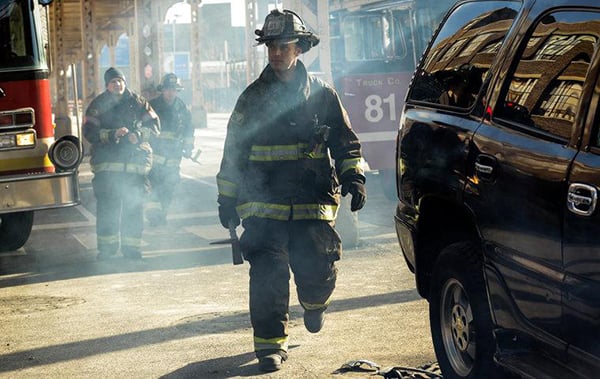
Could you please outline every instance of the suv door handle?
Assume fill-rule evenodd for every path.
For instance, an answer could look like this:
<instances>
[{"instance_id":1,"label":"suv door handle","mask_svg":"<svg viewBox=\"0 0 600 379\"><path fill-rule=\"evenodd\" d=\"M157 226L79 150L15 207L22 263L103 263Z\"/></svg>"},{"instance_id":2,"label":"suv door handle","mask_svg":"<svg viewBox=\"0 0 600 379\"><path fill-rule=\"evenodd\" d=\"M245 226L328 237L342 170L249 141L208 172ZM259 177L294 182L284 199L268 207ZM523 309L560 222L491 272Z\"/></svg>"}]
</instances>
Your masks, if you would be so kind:
<instances>
[{"instance_id":1,"label":"suv door handle","mask_svg":"<svg viewBox=\"0 0 600 379\"><path fill-rule=\"evenodd\" d=\"M493 170L493 167L488 165L486 165L476 162L475 164L475 168L478 173L488 175L492 174Z\"/></svg>"},{"instance_id":2,"label":"suv door handle","mask_svg":"<svg viewBox=\"0 0 600 379\"><path fill-rule=\"evenodd\" d=\"M592 215L595 209L598 195L597 193L597 189L593 186L581 183L572 183L569 187L567 198L567 206L570 211L578 215L584 216L588 216Z\"/></svg>"},{"instance_id":3,"label":"suv door handle","mask_svg":"<svg viewBox=\"0 0 600 379\"><path fill-rule=\"evenodd\" d=\"M475 163L475 171L477 176L481 179L491 181L496 176L495 169L497 166L497 161L495 157L490 155L485 154L481 154L476 157Z\"/></svg>"}]
</instances>

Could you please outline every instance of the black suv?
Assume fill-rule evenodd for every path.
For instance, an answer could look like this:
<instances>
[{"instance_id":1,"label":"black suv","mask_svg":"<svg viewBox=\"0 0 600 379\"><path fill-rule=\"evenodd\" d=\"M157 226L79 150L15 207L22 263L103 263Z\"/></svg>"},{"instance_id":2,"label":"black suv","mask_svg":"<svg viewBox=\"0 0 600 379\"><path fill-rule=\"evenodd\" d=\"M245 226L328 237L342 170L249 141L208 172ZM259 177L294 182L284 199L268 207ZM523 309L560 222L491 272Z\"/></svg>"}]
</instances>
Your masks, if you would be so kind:
<instances>
[{"instance_id":1,"label":"black suv","mask_svg":"<svg viewBox=\"0 0 600 379\"><path fill-rule=\"evenodd\" d=\"M397 147L398 205L395 217L398 238L409 268L414 272L418 291L429 303L431 330L436 354L445 378L484 378L502 375L497 365L525 378L600 378L600 210L597 202L600 183L600 1L596 0L541 0L497 1L460 1L447 13L415 72L404 106Z\"/></svg>"}]
</instances>

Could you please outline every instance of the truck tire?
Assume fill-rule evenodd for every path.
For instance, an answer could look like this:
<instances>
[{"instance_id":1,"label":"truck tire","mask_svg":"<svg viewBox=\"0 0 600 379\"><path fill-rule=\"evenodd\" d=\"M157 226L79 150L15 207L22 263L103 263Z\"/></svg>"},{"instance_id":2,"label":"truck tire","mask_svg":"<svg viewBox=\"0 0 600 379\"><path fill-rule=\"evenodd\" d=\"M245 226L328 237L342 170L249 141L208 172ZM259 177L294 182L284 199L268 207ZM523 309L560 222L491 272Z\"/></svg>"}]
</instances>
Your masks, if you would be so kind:
<instances>
[{"instance_id":1,"label":"truck tire","mask_svg":"<svg viewBox=\"0 0 600 379\"><path fill-rule=\"evenodd\" d=\"M14 213L0 214L0 252L12 251L21 248L27 241L31 233L34 219L34 211L27 211L25 212L18 212Z\"/></svg>"},{"instance_id":2,"label":"truck tire","mask_svg":"<svg viewBox=\"0 0 600 379\"><path fill-rule=\"evenodd\" d=\"M439 256L433 271L429 301L430 325L435 352L442 372L445 379L459 379L492 378L501 371L493 362L495 347L493 327L483 275L481 252L472 242L461 242L446 247Z\"/></svg>"}]
</instances>

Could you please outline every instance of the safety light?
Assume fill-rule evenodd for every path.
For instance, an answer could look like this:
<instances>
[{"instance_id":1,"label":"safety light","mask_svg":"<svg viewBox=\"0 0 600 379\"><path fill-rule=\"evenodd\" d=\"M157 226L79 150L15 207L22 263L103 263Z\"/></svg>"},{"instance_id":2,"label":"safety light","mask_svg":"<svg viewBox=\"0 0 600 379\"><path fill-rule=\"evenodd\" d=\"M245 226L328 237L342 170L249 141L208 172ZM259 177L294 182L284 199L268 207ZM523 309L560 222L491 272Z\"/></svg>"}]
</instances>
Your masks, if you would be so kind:
<instances>
[{"instance_id":1,"label":"safety light","mask_svg":"<svg viewBox=\"0 0 600 379\"><path fill-rule=\"evenodd\" d=\"M33 112L31 111L25 111L23 112L19 112L15 113L14 118L14 122L16 126L33 126L34 122L33 117Z\"/></svg>"},{"instance_id":2,"label":"safety light","mask_svg":"<svg viewBox=\"0 0 600 379\"><path fill-rule=\"evenodd\" d=\"M35 133L33 132L25 132L27 133L22 133L16 134L16 146L19 147L30 146L34 146L35 144Z\"/></svg>"},{"instance_id":3,"label":"safety light","mask_svg":"<svg viewBox=\"0 0 600 379\"><path fill-rule=\"evenodd\" d=\"M3 114L5 115L0 115L0 127L9 126L11 126L13 121L12 115L8 114Z\"/></svg>"},{"instance_id":4,"label":"safety light","mask_svg":"<svg viewBox=\"0 0 600 379\"><path fill-rule=\"evenodd\" d=\"M13 134L10 134L6 135L0 135L0 149L2 149L11 148L15 146L15 138Z\"/></svg>"},{"instance_id":5,"label":"safety light","mask_svg":"<svg viewBox=\"0 0 600 379\"><path fill-rule=\"evenodd\" d=\"M0 112L0 128L12 128L33 127L34 123L34 110L31 108L22 108L22 109Z\"/></svg>"}]
</instances>

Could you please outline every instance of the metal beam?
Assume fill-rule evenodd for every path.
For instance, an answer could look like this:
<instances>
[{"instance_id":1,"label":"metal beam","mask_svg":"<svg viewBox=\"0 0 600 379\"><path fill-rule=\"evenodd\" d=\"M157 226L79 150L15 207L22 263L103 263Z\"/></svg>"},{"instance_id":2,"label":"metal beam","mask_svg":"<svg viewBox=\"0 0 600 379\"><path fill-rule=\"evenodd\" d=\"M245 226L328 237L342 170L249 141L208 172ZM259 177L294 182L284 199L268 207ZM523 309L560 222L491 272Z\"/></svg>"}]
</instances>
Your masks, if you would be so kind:
<instances>
[{"instance_id":1,"label":"metal beam","mask_svg":"<svg viewBox=\"0 0 600 379\"><path fill-rule=\"evenodd\" d=\"M283 0L283 7L294 11L302 18L306 25L320 37L320 42L318 46L312 49L303 55L302 60L311 72L319 76L324 80L332 84L330 49L329 16L329 6L328 1L292 0Z\"/></svg>"}]
</instances>

